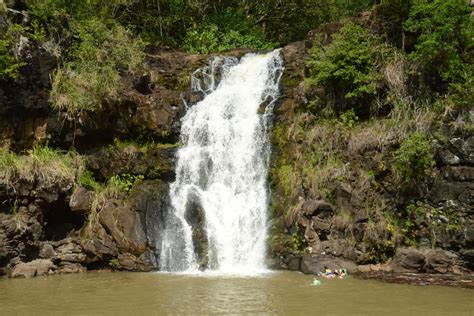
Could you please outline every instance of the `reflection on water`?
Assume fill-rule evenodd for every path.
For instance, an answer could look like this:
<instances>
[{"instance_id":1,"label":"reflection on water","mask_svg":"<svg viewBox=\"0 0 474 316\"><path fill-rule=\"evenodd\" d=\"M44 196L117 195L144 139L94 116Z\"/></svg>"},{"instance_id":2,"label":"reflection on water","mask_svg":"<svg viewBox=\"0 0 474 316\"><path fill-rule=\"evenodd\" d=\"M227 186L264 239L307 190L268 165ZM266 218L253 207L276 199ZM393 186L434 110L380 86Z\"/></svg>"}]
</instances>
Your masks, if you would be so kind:
<instances>
[{"instance_id":1,"label":"reflection on water","mask_svg":"<svg viewBox=\"0 0 474 316\"><path fill-rule=\"evenodd\" d=\"M257 277L207 276L195 276L157 273L90 273L74 275L54 276L31 279L0 279L0 315L23 315L27 314L46 315L88 315L92 314L123 315L133 314L138 315L232 313L246 313L342 315L352 314L373 315L426 315L474 315L473 290L434 286L424 287L393 284L349 278L345 279L322 280L322 286L310 286L313 277L297 273L285 272L274 272Z\"/></svg>"}]
</instances>

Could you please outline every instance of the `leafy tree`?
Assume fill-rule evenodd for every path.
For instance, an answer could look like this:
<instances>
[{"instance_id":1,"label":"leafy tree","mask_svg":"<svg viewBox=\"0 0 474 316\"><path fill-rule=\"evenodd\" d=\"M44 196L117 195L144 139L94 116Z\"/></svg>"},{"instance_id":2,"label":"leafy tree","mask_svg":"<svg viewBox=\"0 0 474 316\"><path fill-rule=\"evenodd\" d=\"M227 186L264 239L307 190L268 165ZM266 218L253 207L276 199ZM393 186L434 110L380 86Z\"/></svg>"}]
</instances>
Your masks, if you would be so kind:
<instances>
[{"instance_id":1,"label":"leafy tree","mask_svg":"<svg viewBox=\"0 0 474 316\"><path fill-rule=\"evenodd\" d=\"M440 81L446 83L457 83L465 81L473 76L472 65L472 55L474 30L470 7L467 1L463 0L414 0L408 19L405 24L405 29L410 32L417 34L418 38L414 50L411 54L412 58L421 68L427 76L428 82L432 86L439 85Z\"/></svg>"},{"instance_id":2,"label":"leafy tree","mask_svg":"<svg viewBox=\"0 0 474 316\"><path fill-rule=\"evenodd\" d=\"M379 13L380 18L380 22L384 29L383 31L388 35L388 40L392 43L399 47L403 50L405 49L405 34L403 26L405 22L409 17L412 0L382 0L380 5L377 9Z\"/></svg>"},{"instance_id":3,"label":"leafy tree","mask_svg":"<svg viewBox=\"0 0 474 316\"><path fill-rule=\"evenodd\" d=\"M351 22L347 22L338 33L334 34L332 43L324 46L316 40L310 52L310 57L308 62L308 66L310 71L310 81L325 88L334 95L340 97L339 106L343 109L350 105L361 102L375 95L377 90L377 85L381 77L378 71L379 55L383 52L378 39L362 26Z\"/></svg>"},{"instance_id":4,"label":"leafy tree","mask_svg":"<svg viewBox=\"0 0 474 316\"><path fill-rule=\"evenodd\" d=\"M282 46L289 42L303 39L309 31L316 28L322 24L328 22L352 15L357 12L370 8L377 1L371 0L333 0L329 1L317 0L295 0L275 1L271 0L255 1L246 0L242 2L247 14L254 23L260 25L265 32L266 37L271 41L279 42Z\"/></svg>"},{"instance_id":5,"label":"leafy tree","mask_svg":"<svg viewBox=\"0 0 474 316\"><path fill-rule=\"evenodd\" d=\"M225 12L214 15L209 18L209 22L202 23L197 29L193 29L188 31L184 40L184 47L187 51L194 52L207 53L219 51L224 51L235 48L270 49L277 45L267 42L264 34L261 29L249 23L242 11L225 10Z\"/></svg>"}]
</instances>

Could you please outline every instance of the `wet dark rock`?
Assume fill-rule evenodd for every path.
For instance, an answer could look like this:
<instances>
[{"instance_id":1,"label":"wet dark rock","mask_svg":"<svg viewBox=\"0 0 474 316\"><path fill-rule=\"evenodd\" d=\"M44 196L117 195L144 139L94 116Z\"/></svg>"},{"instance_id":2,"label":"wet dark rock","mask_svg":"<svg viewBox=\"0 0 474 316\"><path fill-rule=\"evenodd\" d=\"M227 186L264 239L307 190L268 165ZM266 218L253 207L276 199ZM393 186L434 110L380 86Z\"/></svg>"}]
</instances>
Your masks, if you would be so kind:
<instances>
[{"instance_id":1,"label":"wet dark rock","mask_svg":"<svg viewBox=\"0 0 474 316\"><path fill-rule=\"evenodd\" d=\"M461 182L466 181L474 181L474 167L470 166L448 166L441 168L441 172L442 172L444 177L446 180L459 181Z\"/></svg>"},{"instance_id":2,"label":"wet dark rock","mask_svg":"<svg viewBox=\"0 0 474 316\"><path fill-rule=\"evenodd\" d=\"M312 226L308 225L305 230L304 234L304 238L310 245L315 244L320 242L320 239L318 235Z\"/></svg>"},{"instance_id":3,"label":"wet dark rock","mask_svg":"<svg viewBox=\"0 0 474 316\"><path fill-rule=\"evenodd\" d=\"M282 257L278 258L274 258L271 261L269 266L273 269L275 269L280 270L280 269L292 271L301 271L301 266L302 256L300 255L295 255L291 254L293 255L289 255Z\"/></svg>"},{"instance_id":4,"label":"wet dark rock","mask_svg":"<svg viewBox=\"0 0 474 316\"><path fill-rule=\"evenodd\" d=\"M380 264L375 264L361 265L357 266L356 272L359 273L363 273L382 272L392 272L393 269L390 263L381 264L379 263Z\"/></svg>"},{"instance_id":5,"label":"wet dark rock","mask_svg":"<svg viewBox=\"0 0 474 316\"><path fill-rule=\"evenodd\" d=\"M155 86L153 82L152 83L151 78L149 74L146 74L134 80L134 88L140 93L146 95L153 93L153 90Z\"/></svg>"},{"instance_id":6,"label":"wet dark rock","mask_svg":"<svg viewBox=\"0 0 474 316\"><path fill-rule=\"evenodd\" d=\"M313 220L313 227L315 230L316 231L322 233L329 234L330 230L332 224L330 219L326 219L316 218L314 219Z\"/></svg>"},{"instance_id":7,"label":"wet dark rock","mask_svg":"<svg viewBox=\"0 0 474 316\"><path fill-rule=\"evenodd\" d=\"M127 145L123 147L113 147L103 148L95 153L88 156L87 161L87 167L102 179L106 179L114 175L119 174L146 175L147 179L162 179L168 181L174 180L174 161L176 146L172 145L162 146L147 146L146 150L134 145Z\"/></svg>"},{"instance_id":8,"label":"wet dark rock","mask_svg":"<svg viewBox=\"0 0 474 316\"><path fill-rule=\"evenodd\" d=\"M474 244L474 226L470 226L468 227L467 227L464 234L465 234L465 239L468 245L471 246Z\"/></svg>"},{"instance_id":9,"label":"wet dark rock","mask_svg":"<svg viewBox=\"0 0 474 316\"><path fill-rule=\"evenodd\" d=\"M441 151L439 154L440 160L441 160L443 164L450 165L456 165L460 163L461 161L461 159L450 151Z\"/></svg>"},{"instance_id":10,"label":"wet dark rock","mask_svg":"<svg viewBox=\"0 0 474 316\"><path fill-rule=\"evenodd\" d=\"M158 267L158 260L161 248L162 235L164 231L165 220L166 214L170 207L169 194L169 188L168 184L160 180L147 180L142 183L134 187L129 198L129 203L133 209L139 213L141 219L142 229L145 231L149 249L150 249L149 256L152 266Z\"/></svg>"},{"instance_id":11,"label":"wet dark rock","mask_svg":"<svg viewBox=\"0 0 474 316\"><path fill-rule=\"evenodd\" d=\"M297 256L291 256L288 261L287 265L287 269L291 271L300 271L301 269L301 257Z\"/></svg>"},{"instance_id":12,"label":"wet dark rock","mask_svg":"<svg viewBox=\"0 0 474 316\"><path fill-rule=\"evenodd\" d=\"M208 245L207 234L205 228L205 214L204 210L201 206L199 201L196 197L195 200L188 201L188 203L186 206L185 218L188 224L192 229L192 237L194 250L197 256L199 264L202 269L208 268Z\"/></svg>"},{"instance_id":13,"label":"wet dark rock","mask_svg":"<svg viewBox=\"0 0 474 316\"><path fill-rule=\"evenodd\" d=\"M421 272L425 266L426 261L425 260L425 255L420 251L415 249L407 248L398 248L393 260L393 270L396 272Z\"/></svg>"}]
</instances>

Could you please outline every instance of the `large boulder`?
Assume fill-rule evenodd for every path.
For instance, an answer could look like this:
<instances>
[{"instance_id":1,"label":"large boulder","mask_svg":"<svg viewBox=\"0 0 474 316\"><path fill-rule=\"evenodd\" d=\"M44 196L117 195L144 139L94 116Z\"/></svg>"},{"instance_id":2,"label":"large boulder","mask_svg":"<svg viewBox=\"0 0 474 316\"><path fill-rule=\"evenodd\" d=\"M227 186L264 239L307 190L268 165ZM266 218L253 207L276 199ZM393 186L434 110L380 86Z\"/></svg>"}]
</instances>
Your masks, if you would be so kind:
<instances>
[{"instance_id":1,"label":"large boulder","mask_svg":"<svg viewBox=\"0 0 474 316\"><path fill-rule=\"evenodd\" d=\"M424 268L426 262L425 256L422 251L416 249L410 248L399 248L397 250L392 263L393 271L398 273L407 272L422 272Z\"/></svg>"},{"instance_id":2,"label":"large boulder","mask_svg":"<svg viewBox=\"0 0 474 316\"><path fill-rule=\"evenodd\" d=\"M462 258L466 264L466 267L472 271L474 271L474 249L467 249L462 251L461 250L461 254Z\"/></svg>"},{"instance_id":3,"label":"large boulder","mask_svg":"<svg viewBox=\"0 0 474 316\"><path fill-rule=\"evenodd\" d=\"M458 263L458 257L455 253L451 252L441 249L429 249L425 254L426 261L425 270L428 272L444 273L453 272L459 272Z\"/></svg>"},{"instance_id":4,"label":"large boulder","mask_svg":"<svg viewBox=\"0 0 474 316\"><path fill-rule=\"evenodd\" d=\"M149 260L143 255L139 257L129 253L125 253L119 255L116 262L115 261L116 266L115 268L123 270L134 271L139 271L146 272L151 271L151 267L152 268L149 264Z\"/></svg>"},{"instance_id":5,"label":"large boulder","mask_svg":"<svg viewBox=\"0 0 474 316\"><path fill-rule=\"evenodd\" d=\"M99 218L100 222L108 233L112 236L120 252L128 252L139 256L147 250L147 239L139 213L131 209L130 206L119 200L110 200L105 203L105 205L99 213Z\"/></svg>"},{"instance_id":6,"label":"large boulder","mask_svg":"<svg viewBox=\"0 0 474 316\"><path fill-rule=\"evenodd\" d=\"M113 239L106 231L102 225L97 221L93 220L82 228L81 233L81 245L87 255L87 264L96 263L100 263L101 266L108 262L119 254L118 248Z\"/></svg>"},{"instance_id":7,"label":"large boulder","mask_svg":"<svg viewBox=\"0 0 474 316\"><path fill-rule=\"evenodd\" d=\"M87 213L90 211L94 196L94 192L88 190L82 187L78 187L73 193L71 196L69 203L72 212L83 214Z\"/></svg>"}]
</instances>

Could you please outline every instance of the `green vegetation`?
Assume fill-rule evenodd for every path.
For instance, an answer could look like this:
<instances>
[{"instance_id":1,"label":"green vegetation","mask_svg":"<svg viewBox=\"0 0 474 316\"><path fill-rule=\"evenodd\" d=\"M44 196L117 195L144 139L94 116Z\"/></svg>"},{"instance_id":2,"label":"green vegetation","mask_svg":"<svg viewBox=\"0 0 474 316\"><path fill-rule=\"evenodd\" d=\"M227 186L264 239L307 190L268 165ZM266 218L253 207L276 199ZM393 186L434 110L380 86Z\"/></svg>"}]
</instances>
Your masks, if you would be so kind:
<instances>
[{"instance_id":1,"label":"green vegetation","mask_svg":"<svg viewBox=\"0 0 474 316\"><path fill-rule=\"evenodd\" d=\"M188 52L209 53L226 51L235 48L248 48L260 50L275 48L274 44L268 43L262 30L252 25L249 21L245 19L245 14L241 11L234 11L229 9L221 14L211 17L210 21L203 22L198 28L187 31L184 40L184 47Z\"/></svg>"},{"instance_id":2,"label":"green vegetation","mask_svg":"<svg viewBox=\"0 0 474 316\"><path fill-rule=\"evenodd\" d=\"M177 143L168 144L170 143L156 143L152 140L153 141L148 141L143 143L136 140L123 140L115 138L112 143L107 147L107 151L110 153L117 150L120 151L137 151L146 154L157 148L163 149L172 148L176 148L181 144Z\"/></svg>"},{"instance_id":3,"label":"green vegetation","mask_svg":"<svg viewBox=\"0 0 474 316\"><path fill-rule=\"evenodd\" d=\"M359 119L357 115L355 113L354 109L351 109L347 111L340 114L339 121L343 126L345 126L349 128L353 128Z\"/></svg>"},{"instance_id":4,"label":"green vegetation","mask_svg":"<svg viewBox=\"0 0 474 316\"><path fill-rule=\"evenodd\" d=\"M20 34L26 39L53 53L58 59L58 66L52 77L51 101L53 108L68 120L84 123L91 112L104 110L118 98L122 83L121 77L128 72L138 71L142 63L146 46L144 40L153 45L168 45L191 52L208 53L226 51L235 48L247 48L259 50L271 49L295 40L303 39L309 31L323 24L371 7L376 1L362 0L355 1L335 0L331 1L311 0L267 1L220 1L209 0L189 1L175 0L171 1L119 0L107 1L31 0L26 3L29 19L19 23L17 19L10 23L7 32L0 37L0 78L14 78L24 63L12 55L12 49L17 43Z\"/></svg>"},{"instance_id":5,"label":"green vegetation","mask_svg":"<svg viewBox=\"0 0 474 316\"><path fill-rule=\"evenodd\" d=\"M346 108L346 104L351 101L362 102L369 97L374 96L377 90L377 86L382 77L378 71L380 56L383 52L379 40L366 29L362 26L348 21L333 37L333 43L322 47L320 43L316 42L311 50L308 66L310 70L310 81L331 91L336 95L342 95L342 100L339 101L341 110Z\"/></svg>"},{"instance_id":6,"label":"green vegetation","mask_svg":"<svg viewBox=\"0 0 474 316\"><path fill-rule=\"evenodd\" d=\"M33 183L38 182L43 188L49 188L55 186L68 190L79 185L103 197L116 197L123 193L128 194L133 186L144 179L144 175L139 175L123 174L111 176L105 184L98 183L92 173L84 167L85 163L84 158L74 152L65 152L46 146L42 146L36 145L24 155L18 155L13 152L5 150L0 150L0 181L12 188L20 181L25 181Z\"/></svg>"},{"instance_id":7,"label":"green vegetation","mask_svg":"<svg viewBox=\"0 0 474 316\"><path fill-rule=\"evenodd\" d=\"M101 185L97 182L90 171L86 170L85 170L80 174L79 178L79 182L81 186L89 190L92 190L97 192L101 189Z\"/></svg>"},{"instance_id":8,"label":"green vegetation","mask_svg":"<svg viewBox=\"0 0 474 316\"><path fill-rule=\"evenodd\" d=\"M129 193L134 184L143 180L145 176L141 175L120 174L122 175L115 175L109 178L107 182L106 189L112 196L117 196L120 192Z\"/></svg>"},{"instance_id":9,"label":"green vegetation","mask_svg":"<svg viewBox=\"0 0 474 316\"><path fill-rule=\"evenodd\" d=\"M324 23L337 20L354 14L355 13L371 8L377 1L367 0L355 0L351 1L343 0L332 0L328 1L316 0L295 0L277 1L266 0L262 1L241 1L241 5L244 9L250 21L264 29L267 38L271 41L277 42L283 45L289 42L303 39L309 30L315 29L320 25Z\"/></svg>"},{"instance_id":10,"label":"green vegetation","mask_svg":"<svg viewBox=\"0 0 474 316\"><path fill-rule=\"evenodd\" d=\"M398 175L403 182L417 181L422 179L426 176L429 169L434 166L435 162L434 160L431 146L427 136L420 133L414 133L405 140L402 143L399 149L394 152L394 166Z\"/></svg>"},{"instance_id":11,"label":"green vegetation","mask_svg":"<svg viewBox=\"0 0 474 316\"><path fill-rule=\"evenodd\" d=\"M282 45L286 43L304 38L308 31L317 27L323 23L338 19L369 8L377 1L370 0L357 0L353 1L341 0L324 1L320 0L253 1L249 0L210 0L188 1L177 0L169 1L162 0L154 1L139 0L131 1L123 0L121 5L116 8L115 15L120 22L129 27L148 40L158 41L175 46L179 46L186 42L185 38L196 31L209 30L211 24L219 28L214 32L220 37L232 31L236 33L230 37L247 36L251 34L261 33L268 43L278 42Z\"/></svg>"},{"instance_id":12,"label":"green vegetation","mask_svg":"<svg viewBox=\"0 0 474 316\"><path fill-rule=\"evenodd\" d=\"M51 98L54 108L64 114L69 119L83 116L88 111L94 111L101 108L101 104L104 100L116 98L121 87L121 79L120 74L125 71L133 72L139 68L143 60L142 41L132 41L131 36L122 26L115 24L108 26L97 18L74 23L71 28L82 41L74 44L69 52L70 56L68 61L58 68L53 79L53 87L51 93Z\"/></svg>"},{"instance_id":13,"label":"green vegetation","mask_svg":"<svg viewBox=\"0 0 474 316\"><path fill-rule=\"evenodd\" d=\"M22 27L18 25L9 25L9 27L3 35L0 31L0 79L16 78L18 74L18 70L26 64L18 59L13 55L13 50L18 41L18 36L22 29Z\"/></svg>"},{"instance_id":14,"label":"green vegetation","mask_svg":"<svg viewBox=\"0 0 474 316\"><path fill-rule=\"evenodd\" d=\"M65 153L47 146L36 146L28 150L26 155L18 155L12 152L3 151L0 155L0 178L7 183L11 183L20 179L30 182L37 181L41 181L42 184L47 187L57 184L67 187L75 182L76 172L79 168L82 162L76 154L71 152Z\"/></svg>"},{"instance_id":15,"label":"green vegetation","mask_svg":"<svg viewBox=\"0 0 474 316\"><path fill-rule=\"evenodd\" d=\"M430 1L418 0L413 2L409 17L405 24L405 29L410 32L414 32L418 36L414 51L410 55L415 62L418 63L427 76L427 83L431 85L437 83L437 79L449 84L461 83L465 82L474 75L472 65L472 56L474 29L474 22L471 15L471 10L468 1L460 0L438 0Z\"/></svg>"},{"instance_id":16,"label":"green vegetation","mask_svg":"<svg viewBox=\"0 0 474 316\"><path fill-rule=\"evenodd\" d=\"M432 246L434 246L438 243L437 234L454 234L462 228L463 221L458 212L457 212L451 207L447 207L437 208L431 207L426 203L422 201L411 201L406 205L404 217L392 218L392 225L393 229L399 229L401 238L400 243L409 246L415 246L417 242L423 234L424 230L428 230L430 233L429 238L431 242Z\"/></svg>"},{"instance_id":17,"label":"green vegetation","mask_svg":"<svg viewBox=\"0 0 474 316\"><path fill-rule=\"evenodd\" d=\"M334 205L336 214L332 222L339 241L356 246L368 256L363 259L366 263L384 262L393 255L398 246L416 246L419 240L427 235L433 246L437 245L439 235L453 234L464 226L459 213L451 207L407 202L398 210L392 194L394 190L407 197L423 200L425 195L422 188L429 187L429 176L435 166L432 138L444 142L445 128L455 118L467 118L466 110L472 103L472 20L468 4L464 1L394 1L382 1L368 21L363 19L346 20L338 29L316 36L308 58L305 84L299 86L292 81L287 84L302 90L305 98L284 116L286 121L278 123L274 130L273 141L277 148L278 156L272 163L271 179L278 197L271 205L278 205L273 212L288 231L297 231L302 201L322 198ZM363 230L342 214L348 203L356 214L364 213L368 218ZM470 130L467 126L461 128L462 132ZM292 238L293 247L297 242Z\"/></svg>"},{"instance_id":18,"label":"green vegetation","mask_svg":"<svg viewBox=\"0 0 474 316\"><path fill-rule=\"evenodd\" d=\"M307 246L307 244L297 233L293 233L291 236L292 246L293 247L292 249L294 253L300 253L304 251Z\"/></svg>"},{"instance_id":19,"label":"green vegetation","mask_svg":"<svg viewBox=\"0 0 474 316\"><path fill-rule=\"evenodd\" d=\"M279 182L282 186L285 192L285 193L289 194L295 185L293 177L296 173L297 172L293 171L291 165L282 165L278 170L278 176Z\"/></svg>"}]
</instances>

